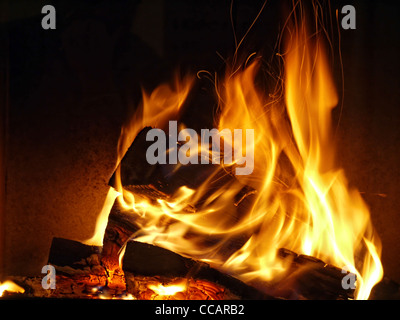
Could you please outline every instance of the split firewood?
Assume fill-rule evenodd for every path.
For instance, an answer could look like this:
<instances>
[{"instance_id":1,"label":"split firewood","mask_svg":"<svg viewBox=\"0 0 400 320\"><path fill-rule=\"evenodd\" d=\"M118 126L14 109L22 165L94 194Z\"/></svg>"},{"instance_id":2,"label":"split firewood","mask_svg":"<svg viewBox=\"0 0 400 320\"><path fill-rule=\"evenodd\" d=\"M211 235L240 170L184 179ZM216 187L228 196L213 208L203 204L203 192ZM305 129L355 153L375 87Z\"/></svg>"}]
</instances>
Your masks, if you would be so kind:
<instances>
[{"instance_id":1,"label":"split firewood","mask_svg":"<svg viewBox=\"0 0 400 320\"><path fill-rule=\"evenodd\" d=\"M109 264L115 265L119 264L118 260L120 251L123 246L130 238L136 232L140 229L139 225L137 223L137 218L135 219L132 215L132 213L128 212L121 207L118 200L116 200L110 212L103 240L103 245L102 256L104 261L107 260Z\"/></svg>"},{"instance_id":2,"label":"split firewood","mask_svg":"<svg viewBox=\"0 0 400 320\"><path fill-rule=\"evenodd\" d=\"M119 164L120 178L122 186L126 189L135 193L148 195L152 198L163 199L172 195L181 187L185 186L192 189L197 189L209 178L209 184L208 189L204 196L203 200L208 198L208 194L221 187L232 185L241 186L240 190L233 202L237 206L246 198L256 193L255 189L249 186L241 185L234 175L230 173L229 168L223 168L221 165L211 164L195 164L189 165L149 164L146 158L146 154L147 148L154 142L146 140L146 135L152 127L145 127L140 131L127 151ZM113 174L109 181L109 185L115 188L117 187L117 169ZM147 191L145 186L150 186Z\"/></svg>"},{"instance_id":3,"label":"split firewood","mask_svg":"<svg viewBox=\"0 0 400 320\"><path fill-rule=\"evenodd\" d=\"M255 199L256 190L249 186L241 184L234 175L230 174L219 165L205 164L175 166L158 164L150 165L146 158L146 150L153 143L146 140L146 136L151 128L146 126L136 137L119 164L121 184L125 190L132 192L135 198L143 198L151 204L158 205L159 200L173 201L173 195L182 185L197 191L207 179L207 189L203 191L201 197L197 197L196 203L188 203L182 212L188 214L196 212L204 205L215 191L222 188L239 190L236 194L232 196L232 202L226 204L225 215L233 223L240 223L240 219L245 216L252 206ZM103 254L114 258L121 248L122 244L145 224L138 215L122 208L118 203L117 198L110 214L105 237ZM222 239L216 235L205 237L203 240L206 246L221 244L220 249L227 257L244 245L254 231L249 230L248 234L244 234L228 239ZM115 188L117 187L116 178L117 170L109 180L109 185ZM188 236L196 236L196 231L188 230ZM165 222L169 225L174 223L174 219L170 218Z\"/></svg>"},{"instance_id":4,"label":"split firewood","mask_svg":"<svg viewBox=\"0 0 400 320\"><path fill-rule=\"evenodd\" d=\"M147 132L153 128L149 127L146 127L139 132L139 133L125 154L119 165L121 181L122 185L125 187L133 185L143 185L152 184L156 185L158 190L162 190L167 188L167 183L162 172L161 166L157 164L155 165L150 165L146 158L146 149L153 143L146 140ZM116 178L117 170L109 180L109 185L116 188Z\"/></svg>"},{"instance_id":5,"label":"split firewood","mask_svg":"<svg viewBox=\"0 0 400 320\"><path fill-rule=\"evenodd\" d=\"M345 276L353 277L356 281L356 275L349 272L342 273L342 270L317 258L305 255L299 255L292 251L283 248L278 251L278 257L288 262L289 267L284 277L279 283L275 284L273 289L274 295L284 295L287 297L295 299L322 300L341 300L354 299L354 288L344 286L342 282Z\"/></svg>"},{"instance_id":6,"label":"split firewood","mask_svg":"<svg viewBox=\"0 0 400 320\"><path fill-rule=\"evenodd\" d=\"M77 241L59 238L54 238L51 246L48 260L48 264L54 266L56 270L56 288L52 293L52 297L64 297L70 295L74 297L93 298L99 295L120 296L124 294L126 288L125 279L122 270L117 266L109 264L107 259L104 260L101 252L102 247L86 245Z\"/></svg>"},{"instance_id":7,"label":"split firewood","mask_svg":"<svg viewBox=\"0 0 400 320\"><path fill-rule=\"evenodd\" d=\"M370 298L368 299L373 300L400 300L400 284L399 284L392 280L386 277L384 277L381 282L375 285L371 292Z\"/></svg>"},{"instance_id":8,"label":"split firewood","mask_svg":"<svg viewBox=\"0 0 400 320\"><path fill-rule=\"evenodd\" d=\"M274 285L262 283L252 286L210 267L208 264L184 257L168 250L151 245L133 241L128 242L123 261L123 270L109 269L100 252L100 247L90 246L71 240L54 238L50 252L49 261L56 269L56 289L43 289L42 284L43 276L29 277L16 276L8 278L26 290L23 294L9 294L8 297L83 298L87 299L100 298L120 298L160 300L189 299L213 300L224 299L301 299L317 300L325 299L354 299L354 289L345 290L342 286L343 277L351 273L342 273L341 269L325 263L321 260L305 255L299 255L292 251L285 249L278 250L278 256L290 263L289 267L284 277ZM385 279L372 289L371 299L398 299L400 286L392 281Z\"/></svg>"},{"instance_id":9,"label":"split firewood","mask_svg":"<svg viewBox=\"0 0 400 320\"><path fill-rule=\"evenodd\" d=\"M148 244L133 241L129 241L126 246L125 253L123 258L122 267L125 274L130 274L133 278L137 276L153 277L157 276L167 278L181 278L208 281L224 288L234 295L242 299L274 299L274 298L256 289L229 275L223 273L211 267L205 263L184 257L169 250ZM132 281L127 283L127 290L130 294L136 292L136 285L132 285Z\"/></svg>"},{"instance_id":10,"label":"split firewood","mask_svg":"<svg viewBox=\"0 0 400 320\"><path fill-rule=\"evenodd\" d=\"M81 269L82 261L80 260L85 259L93 254L100 254L102 249L102 248L98 246L94 246L86 245L80 242L72 240L61 238L54 237L52 241L49 253L48 263L53 265L62 266L68 266L72 268Z\"/></svg>"}]
</instances>

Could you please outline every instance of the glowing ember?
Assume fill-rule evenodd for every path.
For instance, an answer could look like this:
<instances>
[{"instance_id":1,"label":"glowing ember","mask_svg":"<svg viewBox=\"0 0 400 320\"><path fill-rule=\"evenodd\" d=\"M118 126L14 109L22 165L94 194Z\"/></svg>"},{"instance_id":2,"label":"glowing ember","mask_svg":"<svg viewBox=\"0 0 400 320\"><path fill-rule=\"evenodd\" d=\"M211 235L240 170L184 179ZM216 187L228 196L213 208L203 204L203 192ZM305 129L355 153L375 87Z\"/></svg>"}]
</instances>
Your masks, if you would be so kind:
<instances>
[{"instance_id":1,"label":"glowing ember","mask_svg":"<svg viewBox=\"0 0 400 320\"><path fill-rule=\"evenodd\" d=\"M149 283L148 288L155 292L157 295L164 296L172 296L179 292L182 292L186 290L186 284L184 283L181 283L177 284L170 284L165 286L162 284L154 285L156 284L150 284Z\"/></svg>"},{"instance_id":2,"label":"glowing ember","mask_svg":"<svg viewBox=\"0 0 400 320\"><path fill-rule=\"evenodd\" d=\"M210 282L203 280L186 279L182 278L170 279L161 279L158 277L148 277L134 276L135 288L134 296L140 300L212 300L233 299L237 299L237 297L222 287Z\"/></svg>"}]
</instances>

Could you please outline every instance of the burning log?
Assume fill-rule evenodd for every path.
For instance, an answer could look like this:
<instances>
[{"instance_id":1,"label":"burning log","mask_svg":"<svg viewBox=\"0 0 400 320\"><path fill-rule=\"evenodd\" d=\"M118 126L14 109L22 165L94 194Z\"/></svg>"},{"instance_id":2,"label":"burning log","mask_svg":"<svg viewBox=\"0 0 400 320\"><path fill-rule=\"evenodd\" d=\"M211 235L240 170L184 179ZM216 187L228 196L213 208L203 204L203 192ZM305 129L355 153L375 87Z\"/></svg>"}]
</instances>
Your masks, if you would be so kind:
<instances>
[{"instance_id":1,"label":"burning log","mask_svg":"<svg viewBox=\"0 0 400 320\"><path fill-rule=\"evenodd\" d=\"M50 271L47 276L55 276L54 286L44 287L43 283L45 275L31 277L15 276L9 278L24 289L23 297L44 298L64 298L87 299L98 298L125 297L125 281L122 270L114 269L108 269L102 260L101 251L102 247L86 245L77 241L60 238L53 238L49 254L48 261L49 269L54 266L54 271Z\"/></svg>"},{"instance_id":2,"label":"burning log","mask_svg":"<svg viewBox=\"0 0 400 320\"><path fill-rule=\"evenodd\" d=\"M101 287L101 293L106 292L107 295L116 296L122 295L125 291L125 279L122 271L119 266L102 254L102 248L97 246L89 246L76 241L57 238L54 238L51 247L49 257L49 264L55 265L58 274L65 277L66 284L71 281L83 287L83 293L98 294Z\"/></svg>"},{"instance_id":3,"label":"burning log","mask_svg":"<svg viewBox=\"0 0 400 320\"><path fill-rule=\"evenodd\" d=\"M149 127L145 127L140 131L123 157L119 165L120 173L120 180L122 187L136 194L142 194L154 199L164 199L169 197L180 187L185 186L194 189L199 188L202 183L210 177L212 177L208 187L212 193L212 189L231 184L240 184L234 175L229 173L229 168L223 168L219 165L204 164L186 165L177 167L166 164L149 164L146 158L146 150L153 143L146 140L146 135L153 128ZM254 188L243 184L234 201L235 206L239 206L243 200L257 192ZM117 188L117 170L113 174L109 181L111 187Z\"/></svg>"},{"instance_id":4,"label":"burning log","mask_svg":"<svg viewBox=\"0 0 400 320\"><path fill-rule=\"evenodd\" d=\"M119 164L120 176L120 182L125 190L132 193L138 199L144 199L155 206L159 200L173 201L173 196L176 191L183 186L196 190L208 179L207 190L203 190L201 196L196 197L196 203L188 203L182 208L181 213L194 213L211 198L212 194L221 187L229 188L231 185L237 192L232 197L231 203L227 203L225 212L230 218L232 223L237 223L250 209L255 198L252 196L258 192L250 186L241 184L234 175L229 174L218 165L190 165L175 167L171 175L171 166L158 164L150 165L147 161L145 155L150 142L146 141L146 135L151 128L146 126L136 137ZM119 204L117 198L110 213L105 237L103 255L115 256L125 241L141 228L141 219L139 215L130 213ZM244 233L226 240L221 250L228 256L243 246L250 236L250 231L248 235ZM118 169L109 180L109 186L117 188ZM210 245L222 240L215 236L207 236L204 241ZM173 223L173 219L169 218L168 224Z\"/></svg>"},{"instance_id":5,"label":"burning log","mask_svg":"<svg viewBox=\"0 0 400 320\"><path fill-rule=\"evenodd\" d=\"M371 296L368 298L371 300L400 300L400 284L397 283L390 279L386 277L384 277L381 282L380 282L372 289Z\"/></svg>"},{"instance_id":6,"label":"burning log","mask_svg":"<svg viewBox=\"0 0 400 320\"><path fill-rule=\"evenodd\" d=\"M290 260L290 268L287 273L288 277L272 288L267 288L274 294L268 295L214 269L207 264L183 257L168 250L134 241L130 241L127 246L123 262L125 274L127 278L128 290L136 295L140 295L144 292L136 288L144 287L140 283L153 277L161 277L162 281L167 282L173 279L180 279L184 278L206 280L223 286L239 297L247 299L264 299L276 296L287 298L322 299L354 299L354 289L346 290L342 288L342 280L345 275L338 268L326 264L321 260L282 249L278 252L281 259ZM184 166L175 171L173 175L168 175L168 167L158 164L150 166L145 158L146 150L149 144L145 139L146 135L150 128L146 127L137 136L120 163L121 175L121 183L124 188L139 197L144 197L148 200L155 203L159 200L168 200L177 189L183 185L195 189L216 170L214 166ZM130 213L122 208L117 199L110 213L104 241L103 255L110 257L114 264L118 263L116 259L122 247L134 234L140 230L141 221L139 216ZM231 206L240 210L246 212L252 204L252 195L256 193L256 189L243 185L240 190L232 200ZM245 234L238 238L232 237L227 240L223 251L228 257L242 246L249 237ZM239 183L234 176L222 172L208 185L211 194L215 188L233 183ZM182 211L196 212L196 206L209 196L207 190L202 198L195 204L190 204ZM116 172L108 183L112 186L116 187ZM209 236L203 241L219 241Z\"/></svg>"},{"instance_id":7,"label":"burning log","mask_svg":"<svg viewBox=\"0 0 400 320\"><path fill-rule=\"evenodd\" d=\"M345 276L351 277L356 281L356 275L349 272L342 273L342 269L326 263L319 259L305 255L299 255L289 250L281 248L278 252L279 257L290 262L290 266L285 279L278 284L277 295L280 290L282 292L289 289L294 296L299 296L296 298L303 298L311 300L341 300L354 299L354 295L355 289L350 287L343 286L342 282Z\"/></svg>"},{"instance_id":8,"label":"burning log","mask_svg":"<svg viewBox=\"0 0 400 320\"><path fill-rule=\"evenodd\" d=\"M116 199L109 215L104 237L102 254L103 260L108 259L113 265L118 265L118 258L121 250L128 240L132 239L141 234L141 225L143 218L130 211L123 208L118 199ZM224 240L220 250L221 254L227 257L244 245L249 235L243 234ZM221 241L221 237L210 235L202 240L205 246L209 245L212 246ZM145 194L145 192L149 199L153 193L157 194L159 193L153 191L153 186L136 186L136 189ZM189 205L185 209L186 213L195 212L196 208ZM165 224L174 224L174 219L169 219ZM243 193L241 201L247 202L243 198L247 197ZM196 233L188 233L188 235L193 235Z\"/></svg>"},{"instance_id":9,"label":"burning log","mask_svg":"<svg viewBox=\"0 0 400 320\"><path fill-rule=\"evenodd\" d=\"M151 144L151 142L146 141L147 132L153 128L150 127L146 127L141 130L125 154L119 165L121 182L122 186L127 187L132 186L153 184L156 185L158 190L162 190L166 189L168 185L163 173L160 165L150 165L146 159L146 150ZM117 187L117 171L115 171L109 181L109 185L115 188Z\"/></svg>"},{"instance_id":10,"label":"burning log","mask_svg":"<svg viewBox=\"0 0 400 320\"><path fill-rule=\"evenodd\" d=\"M102 254L103 260L108 260L109 264L118 265L118 259L120 251L123 246L129 239L133 234L139 230L139 226L132 217L132 215L121 208L121 206L117 200L116 200L110 212L107 225L104 236L103 243L103 247Z\"/></svg>"},{"instance_id":11,"label":"burning log","mask_svg":"<svg viewBox=\"0 0 400 320\"><path fill-rule=\"evenodd\" d=\"M102 248L97 246L92 246L86 245L77 241L59 238L53 238L48 260L48 264L54 266L56 271L56 289L52 290L44 290L47 296L55 297L90 298L95 298L100 295L109 297L122 296L125 291L125 281L123 273L119 268L111 268L107 265L107 261L103 261L101 253ZM39 288L37 283L33 281L30 290L34 296L41 296L43 289Z\"/></svg>"},{"instance_id":12,"label":"burning log","mask_svg":"<svg viewBox=\"0 0 400 320\"><path fill-rule=\"evenodd\" d=\"M128 292L137 294L142 278L149 279L156 277L163 279L185 279L205 280L228 289L230 293L242 299L294 299L323 300L341 300L354 299L354 289L345 289L342 285L343 278L347 275L356 276L349 273L344 274L342 270L313 257L304 255L299 255L287 249L280 249L278 253L280 258L288 260L291 264L284 279L273 285L261 283L250 286L235 278L212 268L206 263L183 257L166 249L151 245L130 240L127 245L123 261L123 269L127 279L127 288Z\"/></svg>"},{"instance_id":13,"label":"burning log","mask_svg":"<svg viewBox=\"0 0 400 320\"><path fill-rule=\"evenodd\" d=\"M132 241L128 243L124 260L126 267L122 270L109 262L109 256L102 256L100 247L86 245L76 241L58 238L54 238L51 246L48 263L56 268L56 289L48 290L42 287L42 277L13 277L13 281L25 289L25 296L32 297L71 298L131 298L151 300L188 299L192 300L253 299L273 299L268 296L234 278L209 267L207 264L183 257L170 251L161 248Z\"/></svg>"},{"instance_id":14,"label":"burning log","mask_svg":"<svg viewBox=\"0 0 400 320\"><path fill-rule=\"evenodd\" d=\"M184 257L166 249L151 245L130 240L127 244L123 260L123 269L127 279L127 291L131 293L136 293L139 285L135 280L139 275L139 280L142 277L153 277L157 276L166 279L180 278L189 279L189 281L204 281L214 283L229 290L231 297L236 296L242 299L276 299L252 287L233 277L223 273L211 267L206 263L197 261Z\"/></svg>"},{"instance_id":15,"label":"burning log","mask_svg":"<svg viewBox=\"0 0 400 320\"><path fill-rule=\"evenodd\" d=\"M13 281L25 289L25 296L37 297L104 298L127 297L141 299L177 299L205 300L234 299L307 299L311 300L354 299L354 289L345 289L342 285L343 278L347 275L356 276L349 273L344 274L342 270L313 257L305 255L299 255L287 249L279 249L278 256L282 259L288 261L290 265L285 277L272 286L261 283L252 287L231 276L212 268L206 263L187 258L163 248L135 241L128 241L123 260L123 270L108 261L118 260L110 257L111 251L106 256L101 253L101 247L86 245L76 241L59 238L53 238L48 261L57 271L56 279L57 287L53 290L45 290L42 286L42 277L12 277ZM372 299L397 299L400 286L387 280L377 285L371 296ZM120 246L128 234L121 233L114 243Z\"/></svg>"}]
</instances>

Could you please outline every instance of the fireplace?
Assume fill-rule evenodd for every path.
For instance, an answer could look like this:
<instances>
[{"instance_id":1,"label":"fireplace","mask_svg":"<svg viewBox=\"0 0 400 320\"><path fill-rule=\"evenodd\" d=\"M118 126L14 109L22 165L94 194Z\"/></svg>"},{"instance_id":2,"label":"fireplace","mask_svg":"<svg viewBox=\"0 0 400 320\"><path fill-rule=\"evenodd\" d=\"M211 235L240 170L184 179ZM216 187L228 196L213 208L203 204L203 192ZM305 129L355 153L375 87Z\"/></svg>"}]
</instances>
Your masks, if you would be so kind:
<instances>
[{"instance_id":1,"label":"fireplace","mask_svg":"<svg viewBox=\"0 0 400 320\"><path fill-rule=\"evenodd\" d=\"M366 299L377 282L382 283L371 297L397 298L400 279L397 222L398 154L396 150L398 133L397 54L398 27L385 27L387 20L396 25L394 5L355 2L357 29L344 30L340 24L345 1L305 4L277 1L250 3L244 1L195 3L191 1L89 1L84 4L60 0L52 2L57 12L56 29L42 29L41 2L22 6L5 2L1 41L8 47L3 56L2 108L2 179L1 254L2 282L13 280L17 296L140 299ZM227 129L216 152L202 145L183 142L198 141L207 134L211 142L213 129ZM55 266L57 289L43 288L43 266ZM362 294L352 287L352 280L367 288ZM155 137L167 146L161 151Z\"/></svg>"}]
</instances>

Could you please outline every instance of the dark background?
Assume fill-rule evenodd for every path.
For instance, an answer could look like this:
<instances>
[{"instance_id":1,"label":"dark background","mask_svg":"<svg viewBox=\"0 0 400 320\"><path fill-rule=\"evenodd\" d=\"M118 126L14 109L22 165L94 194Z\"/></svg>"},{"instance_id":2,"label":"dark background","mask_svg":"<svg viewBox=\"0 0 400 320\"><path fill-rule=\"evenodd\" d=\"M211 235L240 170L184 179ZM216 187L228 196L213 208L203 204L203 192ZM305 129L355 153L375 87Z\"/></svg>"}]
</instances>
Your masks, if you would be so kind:
<instances>
[{"instance_id":1,"label":"dark background","mask_svg":"<svg viewBox=\"0 0 400 320\"><path fill-rule=\"evenodd\" d=\"M156 0L80 1L55 0L51 1L2 1L1 30L1 50L3 121L7 134L3 144L5 188L1 232L2 267L5 274L38 274L45 263L51 241L54 236L80 240L90 238L108 189L107 183L115 167L117 143L121 126L128 112L140 99L140 85L149 90L171 77L172 71L178 68L183 72L203 70L223 72L224 58L230 57L234 50L234 40L230 17L231 1ZM334 26L334 68L339 94L344 93L343 109L333 111L338 127L336 136L339 147L339 159L351 183L360 190L371 209L372 219L383 244L383 263L386 276L400 283L400 196L399 144L400 134L400 97L399 88L400 24L398 16L400 6L387 1L358 1L323 2L332 15ZM243 44L241 53L246 54L256 51L263 56L263 63L272 71L279 71L279 65L274 54L279 32L282 27L286 1L270 0ZM232 20L239 39L245 34L264 2L235 0L232 7ZM350 3L357 9L357 30L340 30L344 78L342 83L335 19L335 12ZM57 30L41 29L41 7L46 4L53 4L57 11ZM213 103L187 111L188 128L192 120L198 121L211 112Z\"/></svg>"}]
</instances>

